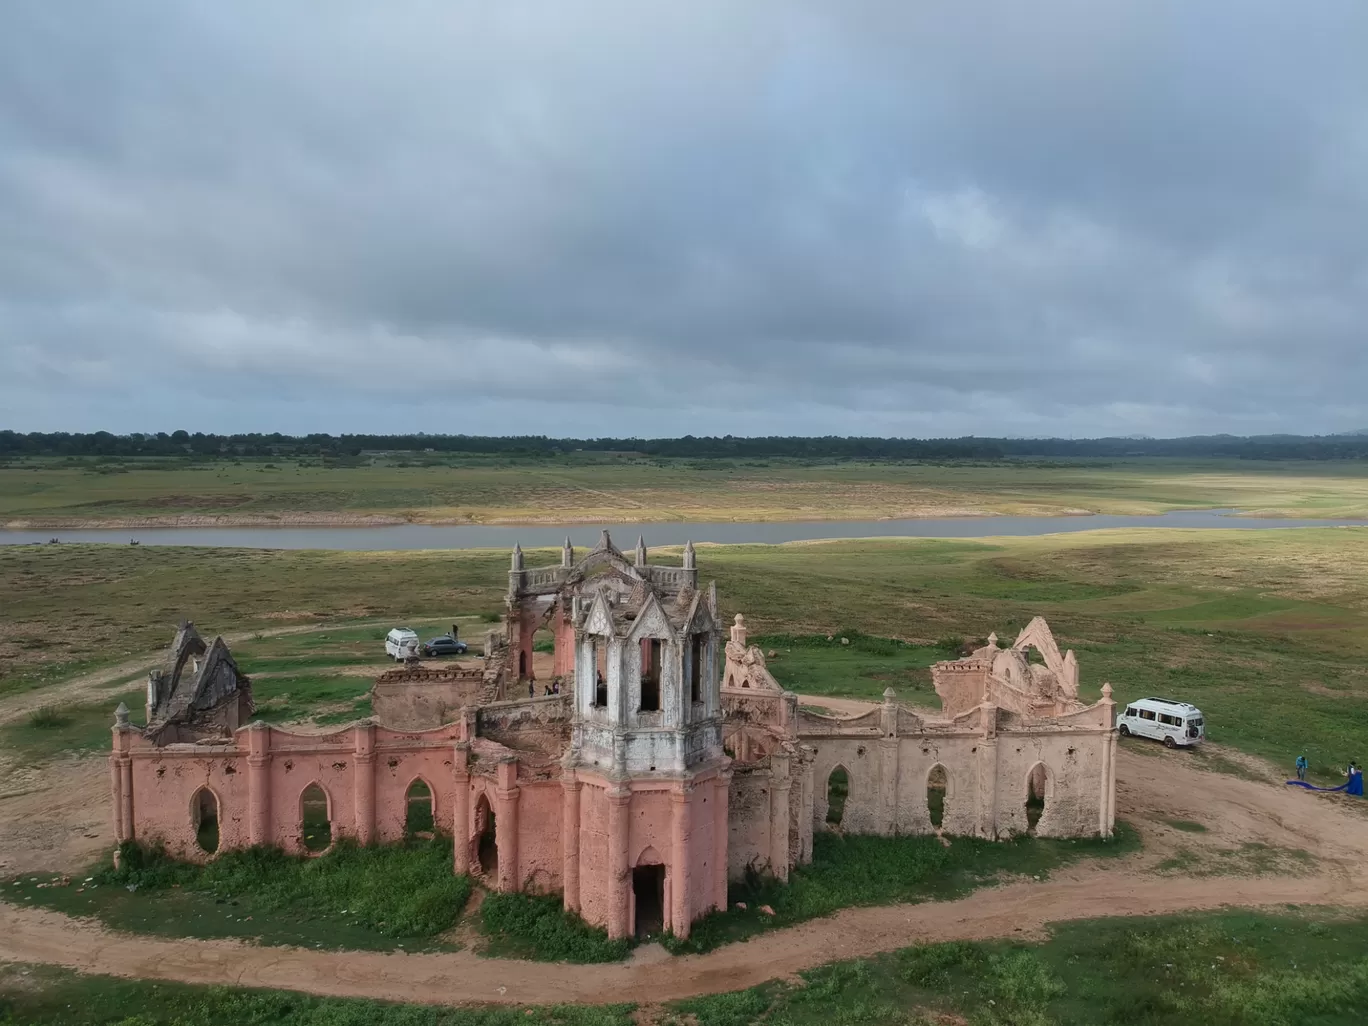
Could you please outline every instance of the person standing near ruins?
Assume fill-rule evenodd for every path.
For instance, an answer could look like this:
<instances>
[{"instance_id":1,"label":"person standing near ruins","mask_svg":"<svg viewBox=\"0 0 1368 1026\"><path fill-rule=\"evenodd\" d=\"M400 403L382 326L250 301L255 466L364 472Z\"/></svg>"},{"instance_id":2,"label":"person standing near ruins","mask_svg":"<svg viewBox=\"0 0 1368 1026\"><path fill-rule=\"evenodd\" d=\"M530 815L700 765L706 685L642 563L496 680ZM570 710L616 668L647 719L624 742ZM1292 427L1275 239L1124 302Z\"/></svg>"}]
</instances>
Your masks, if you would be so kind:
<instances>
[{"instance_id":1,"label":"person standing near ruins","mask_svg":"<svg viewBox=\"0 0 1368 1026\"><path fill-rule=\"evenodd\" d=\"M1308 761L1303 753L1297 757L1295 764L1296 772L1298 780L1305 781L1308 767Z\"/></svg>"}]
</instances>

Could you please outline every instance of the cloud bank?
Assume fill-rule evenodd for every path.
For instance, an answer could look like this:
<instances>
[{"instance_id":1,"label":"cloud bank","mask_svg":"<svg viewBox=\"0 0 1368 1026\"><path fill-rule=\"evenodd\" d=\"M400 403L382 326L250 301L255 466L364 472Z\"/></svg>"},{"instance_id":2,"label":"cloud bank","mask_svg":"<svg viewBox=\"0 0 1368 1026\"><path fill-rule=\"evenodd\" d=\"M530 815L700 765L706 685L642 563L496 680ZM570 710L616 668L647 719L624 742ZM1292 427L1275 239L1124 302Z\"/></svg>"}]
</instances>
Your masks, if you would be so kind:
<instances>
[{"instance_id":1,"label":"cloud bank","mask_svg":"<svg viewBox=\"0 0 1368 1026\"><path fill-rule=\"evenodd\" d=\"M1368 7L1355 0L1300 6L1266 0L924 4L771 2L311 3L91 0L78 16L45 0L10 0L0 8L0 426L29 430L407 431L659 436L689 434L1056 435L1323 432L1368 428Z\"/></svg>"}]
</instances>

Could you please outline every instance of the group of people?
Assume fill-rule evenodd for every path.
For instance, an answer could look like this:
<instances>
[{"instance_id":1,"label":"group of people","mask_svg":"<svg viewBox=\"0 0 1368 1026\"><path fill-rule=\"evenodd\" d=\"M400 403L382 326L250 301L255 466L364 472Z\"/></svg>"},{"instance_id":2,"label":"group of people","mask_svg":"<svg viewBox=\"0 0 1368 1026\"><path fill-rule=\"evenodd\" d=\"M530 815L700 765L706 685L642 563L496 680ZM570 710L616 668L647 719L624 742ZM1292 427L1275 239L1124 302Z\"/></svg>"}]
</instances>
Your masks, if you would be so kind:
<instances>
[{"instance_id":1,"label":"group of people","mask_svg":"<svg viewBox=\"0 0 1368 1026\"><path fill-rule=\"evenodd\" d=\"M560 694L560 683L559 679L555 679L550 684L544 685L544 692L543 697ZM529 679L528 683L529 689L529 698L535 697L535 691L536 683L534 679Z\"/></svg>"},{"instance_id":2,"label":"group of people","mask_svg":"<svg viewBox=\"0 0 1368 1026\"><path fill-rule=\"evenodd\" d=\"M1352 759L1344 771L1346 778L1345 791L1349 794L1363 797L1363 768ZM1298 780L1305 782L1309 763L1305 755L1301 754L1296 758L1295 766Z\"/></svg>"}]
</instances>

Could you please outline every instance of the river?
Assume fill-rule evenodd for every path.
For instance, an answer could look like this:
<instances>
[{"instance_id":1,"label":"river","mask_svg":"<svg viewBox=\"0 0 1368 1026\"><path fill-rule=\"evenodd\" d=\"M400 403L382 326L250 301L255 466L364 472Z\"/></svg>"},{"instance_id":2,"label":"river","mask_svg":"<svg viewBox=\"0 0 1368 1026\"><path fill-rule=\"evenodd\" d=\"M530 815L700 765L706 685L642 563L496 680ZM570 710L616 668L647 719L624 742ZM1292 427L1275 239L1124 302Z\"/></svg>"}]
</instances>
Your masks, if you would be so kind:
<instances>
[{"instance_id":1,"label":"river","mask_svg":"<svg viewBox=\"0 0 1368 1026\"><path fill-rule=\"evenodd\" d=\"M90 543L192 546L279 549L384 550L421 550L511 548L516 541L526 548L559 546L567 535L576 547L593 546L606 526L619 549L631 549L641 534L650 546L695 543L770 544L809 540L899 537L952 538L1041 535L1115 528L1268 530L1303 527L1368 526L1368 521L1238 517L1226 510L1172 512L1151 516L1094 515L1045 517L1004 516L850 521L757 522L673 522L559 526L407 525L364 527L214 527L69 530L0 530L0 544L47 543L53 536L65 543Z\"/></svg>"}]
</instances>

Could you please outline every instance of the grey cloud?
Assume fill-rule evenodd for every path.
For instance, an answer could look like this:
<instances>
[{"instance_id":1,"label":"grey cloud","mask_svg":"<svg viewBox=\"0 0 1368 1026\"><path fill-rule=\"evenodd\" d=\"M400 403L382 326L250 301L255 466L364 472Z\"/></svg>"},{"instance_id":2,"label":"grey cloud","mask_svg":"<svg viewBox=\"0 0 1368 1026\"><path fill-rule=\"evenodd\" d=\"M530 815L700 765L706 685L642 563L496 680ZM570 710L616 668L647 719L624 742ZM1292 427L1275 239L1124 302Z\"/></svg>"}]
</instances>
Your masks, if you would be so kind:
<instances>
[{"instance_id":1,"label":"grey cloud","mask_svg":"<svg viewBox=\"0 0 1368 1026\"><path fill-rule=\"evenodd\" d=\"M1275 2L958 4L642 3L89 3L78 20L40 0L14 0L0 9L0 406L6 426L37 429L410 430L570 434L681 433L1079 434L1342 430L1368 426L1363 326L1368 319L1368 14L1353 0L1296 9Z\"/></svg>"}]
</instances>

